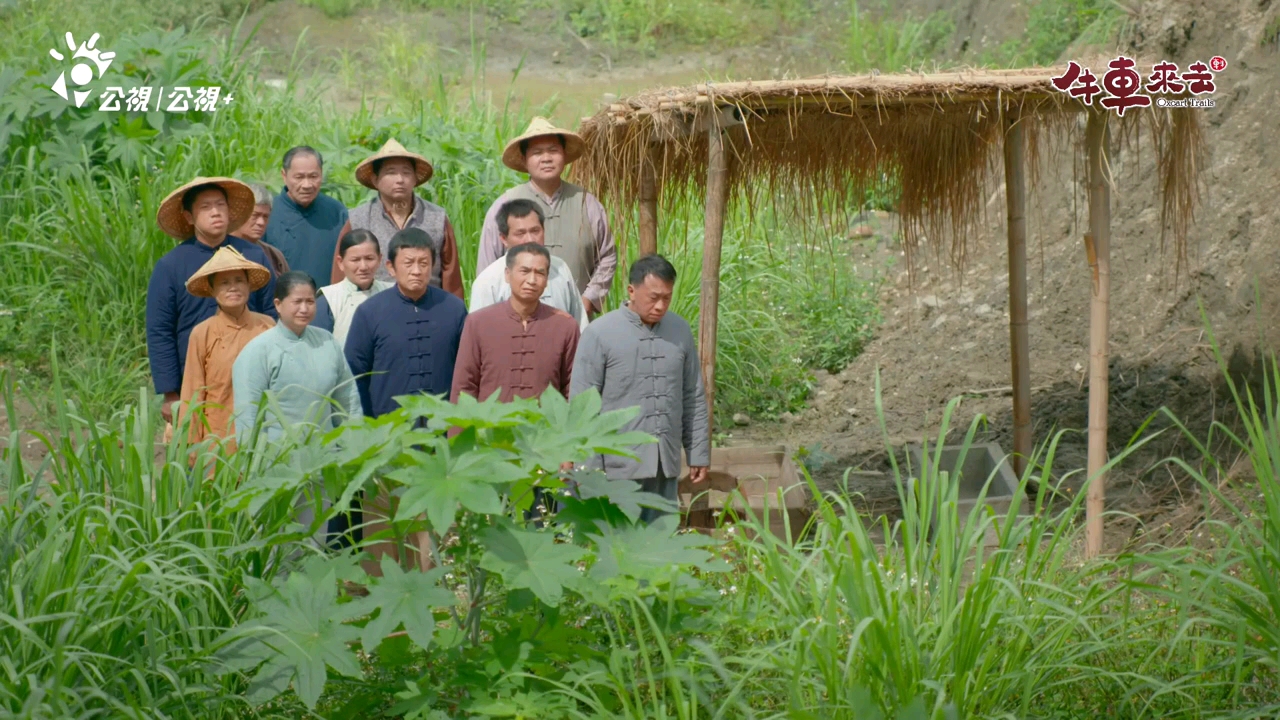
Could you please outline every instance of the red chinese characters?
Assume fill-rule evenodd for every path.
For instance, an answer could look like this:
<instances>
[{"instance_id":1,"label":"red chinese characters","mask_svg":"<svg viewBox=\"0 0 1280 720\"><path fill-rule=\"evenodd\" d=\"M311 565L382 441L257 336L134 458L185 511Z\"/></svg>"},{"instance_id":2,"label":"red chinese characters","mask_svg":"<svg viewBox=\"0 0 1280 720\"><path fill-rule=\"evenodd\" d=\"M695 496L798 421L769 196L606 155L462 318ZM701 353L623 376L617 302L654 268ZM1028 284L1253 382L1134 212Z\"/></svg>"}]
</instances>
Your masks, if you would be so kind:
<instances>
[{"instance_id":1,"label":"red chinese characters","mask_svg":"<svg viewBox=\"0 0 1280 720\"><path fill-rule=\"evenodd\" d=\"M1133 107L1149 107L1152 101L1150 97L1139 92L1142 88L1142 77L1134 70L1135 62L1129 58L1120 56L1108 63L1109 70L1104 74L1102 83L1109 96L1099 100L1102 106L1116 111L1118 115L1123 116L1126 109Z\"/></svg>"},{"instance_id":2,"label":"red chinese characters","mask_svg":"<svg viewBox=\"0 0 1280 720\"><path fill-rule=\"evenodd\" d=\"M1174 62L1162 61L1152 67L1153 72L1149 78L1145 90L1151 94L1175 94L1184 92L1186 88L1185 83L1179 81L1179 68Z\"/></svg>"},{"instance_id":3,"label":"red chinese characters","mask_svg":"<svg viewBox=\"0 0 1280 720\"><path fill-rule=\"evenodd\" d=\"M1214 72L1226 67L1226 60L1216 55L1208 64L1198 60L1190 64L1186 72L1180 73L1177 63L1164 60L1151 66L1151 75L1145 78L1137 71L1135 60L1124 56L1119 56L1109 62L1100 87L1098 81L1089 68L1071 60L1062 75L1050 78L1053 86L1059 91L1080 99L1086 105L1092 105L1095 96L1100 96L1099 105L1122 116L1129 108L1153 106L1152 96L1189 94L1195 95L1210 94L1216 91ZM1186 100L1161 100L1160 107L1214 107L1212 101L1203 101L1199 104L1187 104Z\"/></svg>"},{"instance_id":4,"label":"red chinese characters","mask_svg":"<svg viewBox=\"0 0 1280 720\"><path fill-rule=\"evenodd\" d=\"M1203 61L1197 61L1188 66L1188 71L1182 74L1181 78L1188 83L1188 89L1194 95L1209 94L1215 91L1214 75Z\"/></svg>"},{"instance_id":5,"label":"red chinese characters","mask_svg":"<svg viewBox=\"0 0 1280 720\"><path fill-rule=\"evenodd\" d=\"M1050 79L1058 90L1069 93L1072 97L1082 98L1085 105L1092 105L1094 97L1103 91L1098 85L1096 76L1087 68L1083 68L1074 61L1070 61L1065 73L1061 76Z\"/></svg>"}]
</instances>

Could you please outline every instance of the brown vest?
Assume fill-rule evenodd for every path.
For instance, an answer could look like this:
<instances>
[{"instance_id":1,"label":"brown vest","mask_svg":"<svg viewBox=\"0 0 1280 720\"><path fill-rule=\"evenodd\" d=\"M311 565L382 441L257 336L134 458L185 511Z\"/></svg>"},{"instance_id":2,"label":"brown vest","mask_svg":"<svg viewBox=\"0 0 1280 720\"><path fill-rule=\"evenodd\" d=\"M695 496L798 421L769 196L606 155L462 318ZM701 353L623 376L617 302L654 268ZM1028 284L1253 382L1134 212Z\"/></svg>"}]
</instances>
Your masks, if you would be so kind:
<instances>
[{"instance_id":1,"label":"brown vest","mask_svg":"<svg viewBox=\"0 0 1280 720\"><path fill-rule=\"evenodd\" d=\"M508 200L519 198L530 200L538 204L545 216L544 234L546 247L551 254L564 260L569 267L580 293L584 292L599 262L599 250L593 230L587 220L584 203L587 193L580 187L563 181L554 210L530 183L525 183L512 189Z\"/></svg>"},{"instance_id":2,"label":"brown vest","mask_svg":"<svg viewBox=\"0 0 1280 720\"><path fill-rule=\"evenodd\" d=\"M413 211L406 223L405 228L415 227L425 231L433 243L435 260L432 265L430 285L441 288L442 270L441 254L444 240L444 230L447 217L443 208L416 196ZM351 230L362 229L370 231L377 237L383 258L388 258L388 250L391 239L399 230L386 211L379 197L375 197L349 211ZM378 266L375 279L390 281L391 277L384 264Z\"/></svg>"}]
</instances>

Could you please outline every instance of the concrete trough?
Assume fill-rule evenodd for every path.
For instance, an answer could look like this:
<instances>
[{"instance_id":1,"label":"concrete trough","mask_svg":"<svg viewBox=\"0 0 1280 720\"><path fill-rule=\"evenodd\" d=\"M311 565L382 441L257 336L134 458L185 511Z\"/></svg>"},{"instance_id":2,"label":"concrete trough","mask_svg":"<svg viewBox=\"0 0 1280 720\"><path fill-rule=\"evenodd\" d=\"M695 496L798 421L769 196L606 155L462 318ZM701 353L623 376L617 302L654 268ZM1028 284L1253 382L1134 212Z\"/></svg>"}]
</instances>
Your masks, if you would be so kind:
<instances>
[{"instance_id":1,"label":"concrete trough","mask_svg":"<svg viewBox=\"0 0 1280 720\"><path fill-rule=\"evenodd\" d=\"M796 541L802 529L813 513L808 509L809 491L785 446L718 447L712 450L707 482L694 485L689 478L687 465L682 465L679 487L679 496L684 526L706 532L714 530L722 513L730 507L741 518L748 512L761 521L764 517L764 507L768 506L768 527L774 535L788 542ZM742 496L731 502L735 491ZM783 493L780 507L779 490Z\"/></svg>"},{"instance_id":2,"label":"concrete trough","mask_svg":"<svg viewBox=\"0 0 1280 720\"><path fill-rule=\"evenodd\" d=\"M1019 482L1004 452L997 443L976 443L969 446L942 446L937 471L947 473L959 482L957 504L960 520L963 524L977 503L984 487L987 486L983 504L990 508L998 519L1006 516L1011 506L1016 508L1015 512L1022 513L1026 505L1026 498L1019 488ZM912 474L908 482L909 491L915 494L916 476L924 469L926 449L931 464L938 448L925 448L918 445L908 445L906 449ZM995 528L988 528L986 545L995 545Z\"/></svg>"}]
</instances>

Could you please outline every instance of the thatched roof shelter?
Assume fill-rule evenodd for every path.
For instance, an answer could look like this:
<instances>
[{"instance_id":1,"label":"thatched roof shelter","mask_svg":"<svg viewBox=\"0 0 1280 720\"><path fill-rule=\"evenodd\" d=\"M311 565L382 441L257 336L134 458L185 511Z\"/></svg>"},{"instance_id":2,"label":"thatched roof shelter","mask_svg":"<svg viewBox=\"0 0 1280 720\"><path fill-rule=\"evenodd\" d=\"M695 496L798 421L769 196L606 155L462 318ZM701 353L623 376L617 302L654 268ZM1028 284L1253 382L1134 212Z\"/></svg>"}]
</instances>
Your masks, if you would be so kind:
<instances>
[{"instance_id":1,"label":"thatched roof shelter","mask_svg":"<svg viewBox=\"0 0 1280 720\"><path fill-rule=\"evenodd\" d=\"M1109 137L1114 127L1127 139L1144 130L1154 142L1162 200L1162 230L1171 231L1179 261L1185 256L1186 237L1197 199L1204 146L1198 109L1129 108L1123 117L1102 109L1099 95L1090 108L1051 83L1063 70L1039 68L1022 70L979 70L926 74L837 76L777 81L716 83L649 91L614 103L583 121L580 131L589 150L574 166L574 175L621 217L638 205L640 252L656 252L658 199L705 192L706 202L700 350L709 398L713 401L720 251L725 203L765 192L803 212L836 206L894 179L908 262L923 239L959 267L982 216L988 188L1002 157L1009 224L1010 308L1015 437L1014 466L1020 473L1031 451L1025 267L1027 167L1034 182L1043 148L1074 147L1080 131L1079 113L1088 113L1084 144L1089 176L1090 232L1084 240L1094 275L1090 391L1090 492L1089 548L1101 539L1102 468L1105 463L1107 297L1109 293ZM1105 61L1080 64L1093 68L1100 84L1107 65Z\"/></svg>"},{"instance_id":2,"label":"thatched roof shelter","mask_svg":"<svg viewBox=\"0 0 1280 720\"><path fill-rule=\"evenodd\" d=\"M934 74L838 76L779 81L714 83L649 91L615 102L583 122L580 130L589 148L573 172L611 208L632 207L642 199L642 168L652 164L658 192L703 191L707 175L708 126L715 122L727 131L729 189L752 193L767 189L812 187L831 192L821 199L834 202L881 186L886 172L900 185L899 210L907 256L927 237L961 263L982 210L988 181L993 180L1008 119L1017 117L1028 140L1030 174L1035 178L1044 136L1065 140L1078 135L1078 115L1088 107L1056 89L1050 81L1062 70L1045 69L960 71ZM1140 108L1109 120L1129 135L1141 122L1154 140L1164 198L1162 225L1173 232L1178 258L1183 257L1203 149L1199 111ZM783 202L804 201L787 192Z\"/></svg>"}]
</instances>

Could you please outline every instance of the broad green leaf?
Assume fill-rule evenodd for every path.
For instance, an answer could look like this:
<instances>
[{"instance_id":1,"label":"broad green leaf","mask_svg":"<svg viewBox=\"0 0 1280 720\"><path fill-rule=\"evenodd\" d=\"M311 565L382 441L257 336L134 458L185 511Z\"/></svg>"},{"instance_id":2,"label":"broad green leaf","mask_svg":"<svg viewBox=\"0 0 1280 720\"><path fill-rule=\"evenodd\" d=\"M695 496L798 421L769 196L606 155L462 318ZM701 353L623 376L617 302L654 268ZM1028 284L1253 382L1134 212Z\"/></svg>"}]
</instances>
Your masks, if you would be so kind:
<instances>
[{"instance_id":1,"label":"broad green leaf","mask_svg":"<svg viewBox=\"0 0 1280 720\"><path fill-rule=\"evenodd\" d=\"M332 571L317 579L304 573L292 573L276 593L256 603L261 616L256 624L242 626L241 631L256 639L264 646L260 652L269 659L256 676L253 685L256 695L267 695L280 689L282 676L287 675L300 699L310 708L314 707L324 688L327 666L349 677L361 677L361 668L347 643L357 638L360 630L342 622L352 617L351 604L337 603L337 579Z\"/></svg>"},{"instance_id":2,"label":"broad green leaf","mask_svg":"<svg viewBox=\"0 0 1280 720\"><path fill-rule=\"evenodd\" d=\"M509 589L528 588L546 605L556 606L562 597L564 586L576 583L580 580L580 572L574 564L586 551L577 546L555 542L555 536L548 532L538 532L516 529L507 522L499 526L488 528L480 535L486 551L480 562L480 567L499 574Z\"/></svg>"},{"instance_id":3,"label":"broad green leaf","mask_svg":"<svg viewBox=\"0 0 1280 720\"><path fill-rule=\"evenodd\" d=\"M439 586L438 582L445 573L445 568L435 568L425 573L418 571L404 572L388 554L381 558L382 577L371 582L368 595L353 602L354 612L361 614L372 614L376 611L377 615L368 621L361 634L360 640L366 652L373 652L386 636L402 626L410 638L423 650L430 646L435 628L433 608L454 606L458 600L454 594Z\"/></svg>"},{"instance_id":4,"label":"broad green leaf","mask_svg":"<svg viewBox=\"0 0 1280 720\"><path fill-rule=\"evenodd\" d=\"M633 450L635 446L656 442L652 436L638 432L624 432L619 430L633 419L640 410L636 406L601 414L599 393L594 390L581 393L568 402L553 388L548 388L541 397L542 421L519 429L515 447L527 469L541 468L554 473L564 461L580 462L592 455L605 454L634 456Z\"/></svg>"},{"instance_id":5,"label":"broad green leaf","mask_svg":"<svg viewBox=\"0 0 1280 720\"><path fill-rule=\"evenodd\" d=\"M402 407L414 418L425 417L448 426L484 428L513 427L527 423L536 406L533 400L516 399L509 402L499 402L497 392L482 401L465 394L460 395L457 403L450 403L447 398L427 395L417 395L401 398Z\"/></svg>"},{"instance_id":6,"label":"broad green leaf","mask_svg":"<svg viewBox=\"0 0 1280 720\"><path fill-rule=\"evenodd\" d=\"M301 566L300 571L318 582L322 578L330 574L339 582L346 581L363 584L368 582L368 576L360 563L361 559L368 556L361 553L346 552L338 555L313 555L305 559Z\"/></svg>"},{"instance_id":7,"label":"broad green leaf","mask_svg":"<svg viewBox=\"0 0 1280 720\"><path fill-rule=\"evenodd\" d=\"M433 690L422 690L416 681L405 681L406 689L394 694L401 701L384 713L384 717L402 717L406 720L449 720L448 715L442 711L430 708L439 694Z\"/></svg>"},{"instance_id":8,"label":"broad green leaf","mask_svg":"<svg viewBox=\"0 0 1280 720\"><path fill-rule=\"evenodd\" d=\"M506 453L482 447L456 456L446 444L441 443L433 454L416 451L408 451L417 461L416 465L399 469L388 474L389 478L405 485L396 514L396 521L411 519L425 512L432 529L442 533L452 525L459 504L471 511L482 514L500 514L503 509L502 500L495 486L513 482L526 475L520 468L507 461Z\"/></svg>"},{"instance_id":9,"label":"broad green leaf","mask_svg":"<svg viewBox=\"0 0 1280 720\"><path fill-rule=\"evenodd\" d=\"M245 695L246 700L253 705L260 705L266 703L284 693L288 688L295 674L295 669L284 656L277 656L261 667L250 682Z\"/></svg>"},{"instance_id":10,"label":"broad green leaf","mask_svg":"<svg viewBox=\"0 0 1280 720\"><path fill-rule=\"evenodd\" d=\"M666 581L690 567L711 571L724 569L705 548L719 543L711 537L697 533L675 534L679 519L671 514L656 519L652 524L619 529L603 528L600 534L591 536L598 546L597 560L590 572L591 580L608 583L620 577L633 578L658 583Z\"/></svg>"},{"instance_id":11,"label":"broad green leaf","mask_svg":"<svg viewBox=\"0 0 1280 720\"><path fill-rule=\"evenodd\" d=\"M669 513L679 513L679 504L660 495L643 491L639 483L632 480L610 480L600 470L576 470L571 475L571 480L576 484L578 496L583 499L604 498L617 507L634 523L639 517L642 506Z\"/></svg>"}]
</instances>

